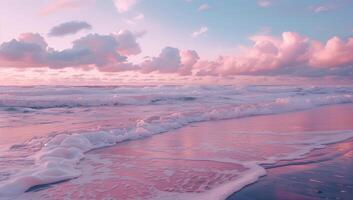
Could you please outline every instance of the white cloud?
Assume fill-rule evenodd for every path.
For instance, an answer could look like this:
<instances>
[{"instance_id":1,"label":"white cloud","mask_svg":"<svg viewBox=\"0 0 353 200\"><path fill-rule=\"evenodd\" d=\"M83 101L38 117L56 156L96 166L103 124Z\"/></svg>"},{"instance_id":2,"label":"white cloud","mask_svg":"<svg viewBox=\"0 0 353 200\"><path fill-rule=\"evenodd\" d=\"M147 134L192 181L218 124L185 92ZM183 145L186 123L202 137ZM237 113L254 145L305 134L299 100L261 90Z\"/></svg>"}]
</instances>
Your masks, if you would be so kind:
<instances>
[{"instance_id":1,"label":"white cloud","mask_svg":"<svg viewBox=\"0 0 353 200\"><path fill-rule=\"evenodd\" d=\"M206 4L202 4L198 9L198 11L205 11L210 9L211 8L210 5Z\"/></svg>"},{"instance_id":2,"label":"white cloud","mask_svg":"<svg viewBox=\"0 0 353 200\"><path fill-rule=\"evenodd\" d=\"M125 12L129 10L136 4L138 0L113 0L114 3L119 13Z\"/></svg>"},{"instance_id":3,"label":"white cloud","mask_svg":"<svg viewBox=\"0 0 353 200\"><path fill-rule=\"evenodd\" d=\"M313 11L317 13L322 12L328 11L331 9L327 6L321 5L319 6L317 6L313 8Z\"/></svg>"},{"instance_id":4,"label":"white cloud","mask_svg":"<svg viewBox=\"0 0 353 200\"><path fill-rule=\"evenodd\" d=\"M208 33L208 27L204 26L205 27L202 27L198 30L193 32L191 35L193 37L197 37L206 33L207 31Z\"/></svg>"}]
</instances>

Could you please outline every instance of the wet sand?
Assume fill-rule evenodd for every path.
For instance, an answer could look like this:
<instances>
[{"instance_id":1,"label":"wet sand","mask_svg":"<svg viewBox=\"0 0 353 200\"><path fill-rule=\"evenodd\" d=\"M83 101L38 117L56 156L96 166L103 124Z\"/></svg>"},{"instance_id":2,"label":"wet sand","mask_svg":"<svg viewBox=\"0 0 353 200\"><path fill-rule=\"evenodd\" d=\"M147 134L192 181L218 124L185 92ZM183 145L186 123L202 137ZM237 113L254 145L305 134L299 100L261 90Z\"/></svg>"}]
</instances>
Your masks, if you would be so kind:
<instances>
[{"instance_id":1,"label":"wet sand","mask_svg":"<svg viewBox=\"0 0 353 200\"><path fill-rule=\"evenodd\" d=\"M230 196L227 200L256 200L279 199L294 200L301 199L306 200L329 199L336 199L349 200L353 199L353 140L330 145L324 149L316 150L309 154L306 159L301 159L296 161L297 163L293 165L289 165L285 162L280 163L272 169L269 165L267 168L267 175L263 177L257 182L246 187ZM328 129L332 130L347 129L352 129L353 123L352 105L330 106L319 108L304 112L308 113L305 118L299 117L304 120L296 120L296 122L281 121L278 117L276 120L280 120L280 124L289 128L296 124L302 124L297 129L312 130L323 130ZM297 116L297 113L283 114L277 116L290 115Z\"/></svg>"},{"instance_id":2,"label":"wet sand","mask_svg":"<svg viewBox=\"0 0 353 200\"><path fill-rule=\"evenodd\" d=\"M353 140L331 145L324 149L312 152L308 158L297 161L297 164L291 165L286 165L282 162L283 166L267 169L267 175L261 178L258 182L248 186L230 196L227 200L267 200L271 199L288 200L317 200L321 199L344 200L349 200L353 199ZM341 154L335 155L334 152L341 152Z\"/></svg>"},{"instance_id":3,"label":"wet sand","mask_svg":"<svg viewBox=\"0 0 353 200\"><path fill-rule=\"evenodd\" d=\"M147 198L172 199L188 199L192 198L213 199L211 194L207 193L239 179L248 169L241 165L230 161L234 158L240 162L251 160L260 161L279 152L284 153L294 151L294 147L282 144L281 141L304 140L311 137L307 131L319 132L324 131L353 130L353 104L329 106L303 111L275 115L261 116L230 120L197 123L181 129L139 140L124 142L109 148L100 149L89 152L86 157L79 165L83 172L82 177L59 184L50 185L44 190L28 193L20 198L27 199L113 199L143 199ZM336 196L338 189L344 195L350 196L352 175L349 170L352 165L352 141L346 141L312 152L307 163L289 166L284 162L276 163L287 167L266 166L269 170L267 175L258 182L233 195L230 199L254 199L258 198L267 199L300 199L322 197L322 194ZM336 175L337 179L328 178L331 182L327 185L345 185L336 189L328 189L314 186L325 181L323 177L327 176L327 169L331 169L330 175ZM324 155L329 155L326 157L327 162L320 162L315 155ZM322 163L330 162L328 167L322 169ZM237 185L233 185L232 191L239 189ZM285 135L277 134L271 132L286 133ZM246 134L250 131L256 134ZM293 177L299 180L293 182ZM271 133L265 135L261 132Z\"/></svg>"}]
</instances>

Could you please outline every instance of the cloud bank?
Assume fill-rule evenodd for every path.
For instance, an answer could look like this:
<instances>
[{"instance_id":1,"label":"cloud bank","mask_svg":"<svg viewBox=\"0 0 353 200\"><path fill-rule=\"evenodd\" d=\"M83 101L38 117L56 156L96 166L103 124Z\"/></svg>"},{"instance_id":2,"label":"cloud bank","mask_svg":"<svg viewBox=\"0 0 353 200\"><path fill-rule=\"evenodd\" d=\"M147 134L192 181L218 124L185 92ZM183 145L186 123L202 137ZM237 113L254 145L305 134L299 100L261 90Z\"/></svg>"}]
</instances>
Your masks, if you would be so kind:
<instances>
[{"instance_id":1,"label":"cloud bank","mask_svg":"<svg viewBox=\"0 0 353 200\"><path fill-rule=\"evenodd\" d=\"M95 67L102 71L106 71L113 72L117 71L134 70L135 66L127 61L127 57L124 55L132 55L140 53L140 48L136 41L134 35L129 31L122 31L115 34L104 35L94 34L90 34L74 41L72 47L70 48L59 51L48 47L47 44L42 36L36 33L27 33L20 35L19 39L14 39L8 42L1 44L0 49L0 67L6 67L29 68L38 67L46 67L56 69L64 68L68 67L79 68Z\"/></svg>"},{"instance_id":2,"label":"cloud bank","mask_svg":"<svg viewBox=\"0 0 353 200\"><path fill-rule=\"evenodd\" d=\"M73 41L72 47L60 51L49 47L44 38L39 33L23 33L18 38L0 44L0 67L17 68L30 68L47 67L52 69L71 68L81 68L86 69L95 68L101 71L107 72L134 71L144 73L176 74L183 75L212 76L253 75L271 75L314 76L325 76L329 75L353 77L353 37L344 40L338 37L333 37L325 42L314 40L295 32L285 32L278 36L263 35L263 34L251 36L252 45L240 47L238 52L228 55L222 55L213 60L201 59L196 51L180 49L175 47L164 47L158 55L146 59L139 64L133 64L128 61L129 56L141 54L141 48L137 41L143 34L132 32L128 30L123 30L118 32L105 35L91 34Z\"/></svg>"},{"instance_id":3,"label":"cloud bank","mask_svg":"<svg viewBox=\"0 0 353 200\"><path fill-rule=\"evenodd\" d=\"M276 37L264 35L256 35L249 38L254 44L249 47L242 47L240 53L229 56L221 56L217 59L213 61L204 60L197 63L198 75L221 75L223 76L245 74L243 75L265 75L288 74L305 76L336 75L352 75L353 63L353 38L344 41L337 37L333 37L325 43L313 40L294 32L284 32L280 37ZM346 74L348 70L350 73Z\"/></svg>"}]
</instances>

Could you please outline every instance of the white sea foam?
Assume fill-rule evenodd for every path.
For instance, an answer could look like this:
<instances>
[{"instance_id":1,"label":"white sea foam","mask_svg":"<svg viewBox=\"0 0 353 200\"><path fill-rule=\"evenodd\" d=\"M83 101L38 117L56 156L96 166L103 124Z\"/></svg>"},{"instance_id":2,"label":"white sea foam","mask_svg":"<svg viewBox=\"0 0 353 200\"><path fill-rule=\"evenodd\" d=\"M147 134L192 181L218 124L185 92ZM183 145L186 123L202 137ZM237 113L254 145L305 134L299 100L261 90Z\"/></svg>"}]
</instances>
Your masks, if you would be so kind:
<instances>
[{"instance_id":1,"label":"white sea foam","mask_svg":"<svg viewBox=\"0 0 353 200\"><path fill-rule=\"evenodd\" d=\"M39 140L48 141L40 150L31 156L35 161L35 165L14 174L7 180L0 182L0 197L11 197L23 193L33 186L57 182L75 178L81 175L77 165L84 157L86 152L93 149L110 146L126 140L137 139L183 127L190 123L243 117L286 112L307 109L330 104L353 103L353 88L296 88L286 86L280 87L250 87L236 88L232 86L216 87L170 87L162 87L126 88L71 88L67 89L59 88L53 92L51 88L34 88L29 92L12 88L2 89L0 106L4 108L14 107L37 108L94 106L138 105L163 104L175 104L179 106L176 112L162 114L139 120L132 126L106 131L94 131L71 134L59 134L51 138L41 138L30 141L37 142ZM214 190L211 196L221 198L226 194L254 181L260 176L264 174L264 169L259 166L260 163L248 163L249 169L240 179L218 190ZM268 158L268 162L273 162L283 159L295 159L309 152L313 149L321 147L326 144L343 140L352 137L352 132L338 137L328 136L324 138L314 138L304 147L298 151L280 158L274 157ZM196 107L199 109L189 110L183 109L185 104L192 102L188 107Z\"/></svg>"},{"instance_id":2,"label":"white sea foam","mask_svg":"<svg viewBox=\"0 0 353 200\"><path fill-rule=\"evenodd\" d=\"M315 138L300 141L300 140L288 142L288 144L298 145L301 144L305 144L305 146L298 147L296 151L281 156L271 157L266 158L265 161L260 161L246 162L240 163L249 169L242 173L240 177L233 181L231 181L207 192L203 194L194 196L193 199L205 199L214 200L218 199L221 200L225 199L232 194L246 186L255 182L262 176L266 175L266 169L260 165L267 164L273 164L279 161L289 160L287 161L303 158L307 154L316 149L324 148L326 145L343 141L353 138L353 131L330 131L326 132L319 132Z\"/></svg>"}]
</instances>

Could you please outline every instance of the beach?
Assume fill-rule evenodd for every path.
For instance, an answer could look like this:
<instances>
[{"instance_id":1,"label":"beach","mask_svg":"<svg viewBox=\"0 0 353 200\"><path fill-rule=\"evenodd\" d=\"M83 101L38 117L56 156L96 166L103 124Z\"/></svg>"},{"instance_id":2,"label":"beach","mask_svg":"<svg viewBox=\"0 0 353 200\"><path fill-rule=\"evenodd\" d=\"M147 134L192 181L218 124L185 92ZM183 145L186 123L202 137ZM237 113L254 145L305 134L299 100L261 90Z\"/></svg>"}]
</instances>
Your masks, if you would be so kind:
<instances>
[{"instance_id":1,"label":"beach","mask_svg":"<svg viewBox=\"0 0 353 200\"><path fill-rule=\"evenodd\" d=\"M61 199L65 198L78 199L220 199L285 199L306 199L333 198L348 199L352 197L352 174L349 169L352 165L352 142L347 135L353 128L353 104L342 104L321 107L307 110L287 113L228 120L195 123L186 127L165 133L142 139L120 143L112 147L90 151L78 166L82 171L82 176L59 184L48 185L34 189L22 195L18 199ZM292 142L288 144L282 140L291 141L304 141L312 143L312 138L317 138L313 147L303 149L303 143ZM238 194L233 192L241 190Z\"/></svg>"},{"instance_id":2,"label":"beach","mask_svg":"<svg viewBox=\"0 0 353 200\"><path fill-rule=\"evenodd\" d=\"M0 0L0 200L313 200L326 199L353 200L353 20L353 0L258 0L254 1L176 0L161 1L129 0Z\"/></svg>"},{"instance_id":3,"label":"beach","mask_svg":"<svg viewBox=\"0 0 353 200\"><path fill-rule=\"evenodd\" d=\"M336 199L347 200L352 199L353 193L353 175L352 171L353 163L353 140L349 140L344 142L333 144L324 149L315 151L309 154L307 159L299 160L294 164L285 165L280 167L272 168L267 169L267 175L259 180L258 182L248 186L228 197L227 200L250 200L283 199L292 200L301 199L305 200L328 199Z\"/></svg>"}]
</instances>

